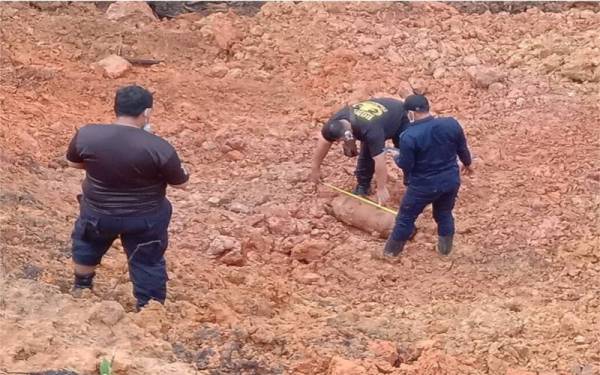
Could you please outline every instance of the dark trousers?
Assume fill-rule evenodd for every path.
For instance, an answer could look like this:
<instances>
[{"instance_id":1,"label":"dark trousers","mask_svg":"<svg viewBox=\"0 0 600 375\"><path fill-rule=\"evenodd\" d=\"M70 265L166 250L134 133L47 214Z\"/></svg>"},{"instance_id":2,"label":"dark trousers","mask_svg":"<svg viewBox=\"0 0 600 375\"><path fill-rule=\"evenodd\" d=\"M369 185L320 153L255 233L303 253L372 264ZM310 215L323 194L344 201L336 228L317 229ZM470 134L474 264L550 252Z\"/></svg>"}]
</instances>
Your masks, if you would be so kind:
<instances>
[{"instance_id":1,"label":"dark trousers","mask_svg":"<svg viewBox=\"0 0 600 375\"><path fill-rule=\"evenodd\" d=\"M428 188L424 189L420 189L409 185L404 195L400 206L400 210L396 218L395 225L390 237L396 241L408 241L414 230L414 224L417 218L428 204L432 204L433 208L433 216L438 226L438 235L443 236L449 236L454 234L455 229L454 224L454 220L452 212L459 189L459 186L444 190L439 190Z\"/></svg>"},{"instance_id":2,"label":"dark trousers","mask_svg":"<svg viewBox=\"0 0 600 375\"><path fill-rule=\"evenodd\" d=\"M355 170L355 174L357 181L358 185L366 187L370 186L374 174L375 168L375 163L370 153L368 146L366 142L361 142L360 150L357 161L357 165Z\"/></svg>"},{"instance_id":3,"label":"dark trousers","mask_svg":"<svg viewBox=\"0 0 600 375\"><path fill-rule=\"evenodd\" d=\"M375 170L375 163L371 155L371 153L367 143L362 141L361 140L360 151L358 157L355 171L355 175L357 180L358 185L366 187L370 187ZM392 138L394 147L398 148L399 136L400 132Z\"/></svg>"},{"instance_id":4,"label":"dark trousers","mask_svg":"<svg viewBox=\"0 0 600 375\"><path fill-rule=\"evenodd\" d=\"M140 307L145 305L152 298L164 304L166 297L166 284L168 279L164 254L168 245L168 227L172 212L172 206L166 198L161 207L154 213L141 217L116 217L97 214L86 206L84 200L81 202L80 215L76 222L72 235L72 254L74 262L81 265L94 266L100 264L102 258L117 237L120 237L128 258L129 274L134 287L134 294Z\"/></svg>"}]
</instances>

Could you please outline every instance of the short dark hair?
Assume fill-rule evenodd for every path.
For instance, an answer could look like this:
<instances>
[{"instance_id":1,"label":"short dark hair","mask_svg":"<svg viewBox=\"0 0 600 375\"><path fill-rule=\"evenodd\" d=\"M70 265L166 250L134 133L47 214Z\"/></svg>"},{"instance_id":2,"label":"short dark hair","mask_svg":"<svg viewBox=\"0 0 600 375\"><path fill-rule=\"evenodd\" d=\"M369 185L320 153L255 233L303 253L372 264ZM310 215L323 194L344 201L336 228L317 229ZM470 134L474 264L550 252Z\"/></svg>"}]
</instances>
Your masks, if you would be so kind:
<instances>
[{"instance_id":1,"label":"short dark hair","mask_svg":"<svg viewBox=\"0 0 600 375\"><path fill-rule=\"evenodd\" d=\"M321 133L324 139L330 142L336 141L340 139L344 136L346 129L345 125L340 118L337 120L331 120L325 123L321 129Z\"/></svg>"},{"instance_id":2,"label":"short dark hair","mask_svg":"<svg viewBox=\"0 0 600 375\"><path fill-rule=\"evenodd\" d=\"M130 85L118 89L115 96L114 109L116 116L129 116L136 117L143 113L145 109L153 107L153 95L143 87L135 85Z\"/></svg>"}]
</instances>

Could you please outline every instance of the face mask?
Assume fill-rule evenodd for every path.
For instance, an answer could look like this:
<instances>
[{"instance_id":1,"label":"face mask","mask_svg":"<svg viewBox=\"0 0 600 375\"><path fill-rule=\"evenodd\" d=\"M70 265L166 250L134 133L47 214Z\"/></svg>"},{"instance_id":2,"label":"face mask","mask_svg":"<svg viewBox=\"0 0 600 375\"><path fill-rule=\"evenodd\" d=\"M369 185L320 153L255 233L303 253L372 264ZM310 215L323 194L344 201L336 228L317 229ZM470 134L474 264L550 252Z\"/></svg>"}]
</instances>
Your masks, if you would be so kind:
<instances>
[{"instance_id":1,"label":"face mask","mask_svg":"<svg viewBox=\"0 0 600 375\"><path fill-rule=\"evenodd\" d=\"M414 114L414 112L410 111L409 111L407 115L408 118L411 123L415 121Z\"/></svg>"},{"instance_id":2,"label":"face mask","mask_svg":"<svg viewBox=\"0 0 600 375\"><path fill-rule=\"evenodd\" d=\"M152 133L152 127L150 123L149 122L149 117L152 109L148 108L144 111L144 124L142 127L143 130L148 132L151 133Z\"/></svg>"},{"instance_id":3,"label":"face mask","mask_svg":"<svg viewBox=\"0 0 600 375\"><path fill-rule=\"evenodd\" d=\"M342 146L344 155L348 157L355 157L359 154L358 153L356 142L354 139L349 140L345 139L344 138L343 144Z\"/></svg>"}]
</instances>

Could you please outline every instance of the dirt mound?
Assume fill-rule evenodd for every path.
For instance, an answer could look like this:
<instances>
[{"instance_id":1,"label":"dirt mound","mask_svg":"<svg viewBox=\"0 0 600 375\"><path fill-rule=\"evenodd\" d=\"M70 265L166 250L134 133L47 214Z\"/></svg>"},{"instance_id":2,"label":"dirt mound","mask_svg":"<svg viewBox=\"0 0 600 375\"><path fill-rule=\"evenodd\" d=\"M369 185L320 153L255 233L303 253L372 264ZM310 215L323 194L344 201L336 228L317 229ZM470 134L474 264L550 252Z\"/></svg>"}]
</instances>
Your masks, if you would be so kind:
<instances>
[{"instance_id":1,"label":"dirt mound","mask_svg":"<svg viewBox=\"0 0 600 375\"><path fill-rule=\"evenodd\" d=\"M368 374L504 374L508 373L579 374L598 371L600 294L592 287L600 282L598 164L600 110L597 103L599 16L595 11L575 8L553 14L533 8L522 13L468 14L442 3L265 3L252 17L224 11L205 16L193 13L157 21L144 16L112 20L92 3L76 3L40 10L23 3L0 4L0 239L4 304L0 310L0 369L14 371L68 370L93 374L100 359L116 353L116 374L325 374L358 372ZM420 231L399 264L387 264L371 257L384 241L342 223L325 211L337 193L324 188L315 193L304 183L320 123L346 102L377 94L393 95L411 87L427 91L436 113L455 115L463 125L476 158L475 177L464 180L456 210L457 252L448 260L436 257L436 231L429 209L418 224ZM99 268L95 291L76 301L68 293L72 281L69 237L76 214L82 172L66 168L63 155L74 130L86 122L110 122L114 89L134 81L155 92L154 130L174 144L192 173L191 190L168 192L175 206L167 259L170 275L168 302L135 314L122 248L116 242ZM337 152L329 155L323 169L327 182L344 189L353 187L353 162ZM115 78L107 77L95 64L110 55L162 61L154 66L134 64ZM403 194L402 176L390 160L393 208Z\"/></svg>"}]
</instances>

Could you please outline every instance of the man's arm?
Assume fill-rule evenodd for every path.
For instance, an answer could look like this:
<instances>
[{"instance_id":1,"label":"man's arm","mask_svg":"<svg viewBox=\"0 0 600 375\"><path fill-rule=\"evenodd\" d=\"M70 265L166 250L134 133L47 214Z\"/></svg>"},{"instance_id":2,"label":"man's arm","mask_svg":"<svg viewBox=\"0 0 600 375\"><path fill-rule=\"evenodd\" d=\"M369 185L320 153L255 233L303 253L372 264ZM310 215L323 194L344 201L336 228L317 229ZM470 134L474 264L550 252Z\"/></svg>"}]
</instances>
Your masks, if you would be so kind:
<instances>
[{"instance_id":1,"label":"man's arm","mask_svg":"<svg viewBox=\"0 0 600 375\"><path fill-rule=\"evenodd\" d=\"M85 169L85 164L83 163L79 163L73 162L67 159L67 163L69 167L77 169Z\"/></svg>"},{"instance_id":2,"label":"man's arm","mask_svg":"<svg viewBox=\"0 0 600 375\"><path fill-rule=\"evenodd\" d=\"M174 188L180 189L184 189L187 185L190 176L188 172L182 164L180 159L177 153L174 150L171 156L161 167L161 172L163 176L165 176L167 184Z\"/></svg>"},{"instance_id":3,"label":"man's arm","mask_svg":"<svg viewBox=\"0 0 600 375\"><path fill-rule=\"evenodd\" d=\"M66 159L68 166L73 168L80 169L85 169L84 159L82 158L77 147L77 139L79 132L77 132L71 140L68 147L65 159Z\"/></svg>"},{"instance_id":4,"label":"man's arm","mask_svg":"<svg viewBox=\"0 0 600 375\"><path fill-rule=\"evenodd\" d=\"M467 167L471 166L472 160L471 155L469 150L467 144L466 138L463 130L458 121L456 124L458 128L458 141L457 154L463 165Z\"/></svg>"},{"instance_id":5,"label":"man's arm","mask_svg":"<svg viewBox=\"0 0 600 375\"><path fill-rule=\"evenodd\" d=\"M324 159L328 153L331 147L332 143L326 140L319 134L318 144L314 152L312 160L311 173L309 177L309 180L314 183L318 183L320 179L320 167Z\"/></svg>"},{"instance_id":6,"label":"man's arm","mask_svg":"<svg viewBox=\"0 0 600 375\"><path fill-rule=\"evenodd\" d=\"M389 199L389 192L387 191L387 187L388 175L385 156L385 152L383 152L373 158L375 165L375 177L377 184L377 190L379 203L382 204Z\"/></svg>"},{"instance_id":7,"label":"man's arm","mask_svg":"<svg viewBox=\"0 0 600 375\"><path fill-rule=\"evenodd\" d=\"M399 144L400 151L400 155L394 159L397 165L402 169L404 177L404 181L406 182L411 173L415 163L414 152L414 144L410 138L406 136L401 136Z\"/></svg>"},{"instance_id":8,"label":"man's arm","mask_svg":"<svg viewBox=\"0 0 600 375\"><path fill-rule=\"evenodd\" d=\"M389 198L389 192L387 189L387 185L388 175L384 150L385 146L385 135L382 128L371 128L367 133L365 142L367 143L369 152L375 163L375 168L374 175L377 185L377 196L379 204L385 203Z\"/></svg>"}]
</instances>

